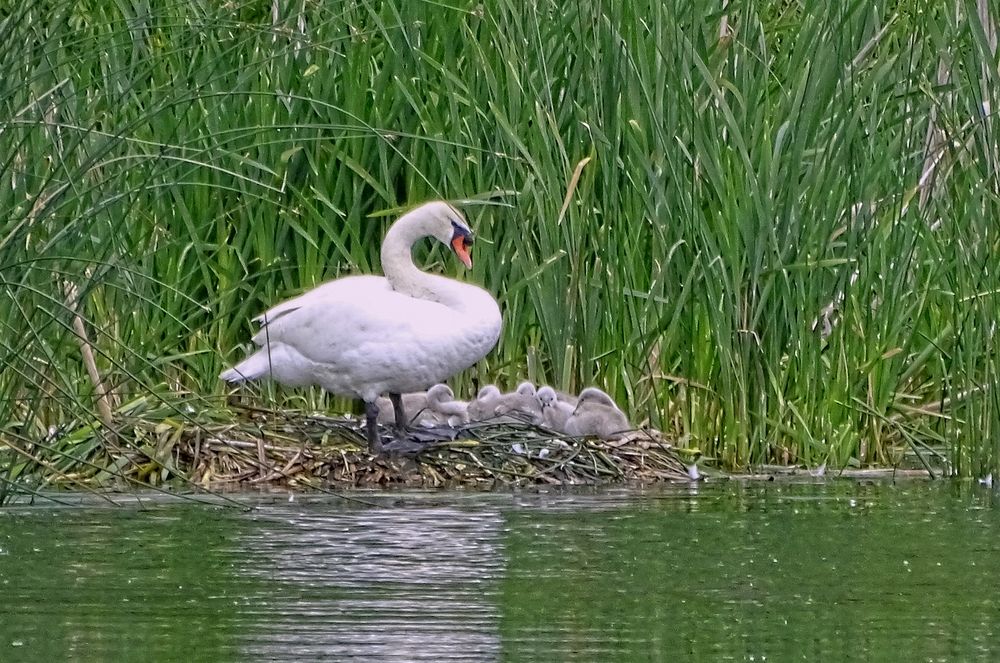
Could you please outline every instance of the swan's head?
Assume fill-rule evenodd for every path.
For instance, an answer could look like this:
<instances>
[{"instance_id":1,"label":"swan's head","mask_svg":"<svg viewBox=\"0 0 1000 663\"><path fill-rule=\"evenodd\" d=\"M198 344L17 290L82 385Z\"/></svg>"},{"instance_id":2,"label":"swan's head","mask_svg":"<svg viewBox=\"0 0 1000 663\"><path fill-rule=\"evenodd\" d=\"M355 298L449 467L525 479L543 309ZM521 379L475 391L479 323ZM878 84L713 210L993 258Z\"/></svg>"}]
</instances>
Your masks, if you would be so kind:
<instances>
[{"instance_id":1,"label":"swan's head","mask_svg":"<svg viewBox=\"0 0 1000 663\"><path fill-rule=\"evenodd\" d=\"M444 244L449 246L466 268L472 268L472 262L470 251L474 240L473 233L462 214L454 206L442 201L434 201L417 208L411 214L419 215L424 222L423 230Z\"/></svg>"},{"instance_id":2,"label":"swan's head","mask_svg":"<svg viewBox=\"0 0 1000 663\"><path fill-rule=\"evenodd\" d=\"M536 395L543 407L553 406L557 399L556 393L552 387L546 385L538 389Z\"/></svg>"}]
</instances>

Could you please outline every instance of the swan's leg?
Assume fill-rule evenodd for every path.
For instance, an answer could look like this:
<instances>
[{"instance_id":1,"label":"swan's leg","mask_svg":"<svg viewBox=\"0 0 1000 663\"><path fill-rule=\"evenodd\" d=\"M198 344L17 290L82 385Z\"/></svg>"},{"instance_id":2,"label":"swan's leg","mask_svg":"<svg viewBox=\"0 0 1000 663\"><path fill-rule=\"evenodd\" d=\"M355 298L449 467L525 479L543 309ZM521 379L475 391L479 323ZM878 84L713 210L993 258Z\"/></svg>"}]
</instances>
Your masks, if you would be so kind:
<instances>
[{"instance_id":1,"label":"swan's leg","mask_svg":"<svg viewBox=\"0 0 1000 663\"><path fill-rule=\"evenodd\" d=\"M378 412L378 407L375 402L371 402L365 401L366 427L366 434L369 445L369 452L376 455L382 454L382 445L379 436L377 420Z\"/></svg>"},{"instance_id":2,"label":"swan's leg","mask_svg":"<svg viewBox=\"0 0 1000 663\"><path fill-rule=\"evenodd\" d=\"M395 417L395 421L398 434L401 434L408 429L408 423L403 407L401 395L397 393L390 393L389 395L393 408Z\"/></svg>"}]
</instances>

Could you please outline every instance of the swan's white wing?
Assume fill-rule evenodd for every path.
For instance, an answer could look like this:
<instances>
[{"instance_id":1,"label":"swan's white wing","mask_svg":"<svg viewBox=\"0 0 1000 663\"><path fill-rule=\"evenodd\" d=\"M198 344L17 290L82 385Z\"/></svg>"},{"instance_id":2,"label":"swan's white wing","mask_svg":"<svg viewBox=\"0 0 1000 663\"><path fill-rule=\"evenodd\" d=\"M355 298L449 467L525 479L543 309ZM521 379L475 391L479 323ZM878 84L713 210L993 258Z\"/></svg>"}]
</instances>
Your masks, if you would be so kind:
<instances>
[{"instance_id":1,"label":"swan's white wing","mask_svg":"<svg viewBox=\"0 0 1000 663\"><path fill-rule=\"evenodd\" d=\"M305 306L325 300L355 296L359 296L364 292L371 292L376 294L393 290L385 277L370 275L360 275L340 278L323 283L300 295L284 301L254 318L255 322L262 324L272 323L282 316Z\"/></svg>"},{"instance_id":2,"label":"swan's white wing","mask_svg":"<svg viewBox=\"0 0 1000 663\"><path fill-rule=\"evenodd\" d=\"M253 339L258 345L300 357L293 362L297 371L309 374L308 382L318 384L336 393L355 390L359 385L368 385L373 392L418 390L439 381L472 364L480 358L466 351L466 344L477 341L468 334L468 323L461 314L439 303L411 297L392 290L385 279L377 277L348 277L324 285L275 307L265 315L266 323Z\"/></svg>"},{"instance_id":3,"label":"swan's white wing","mask_svg":"<svg viewBox=\"0 0 1000 663\"><path fill-rule=\"evenodd\" d=\"M349 277L325 284L298 297L280 304L261 316L262 328L252 339L259 345L278 342L292 345L314 360L325 361L336 358L325 353L342 345L356 345L364 343L387 344L404 344L410 341L426 342L442 333L448 338L458 316L452 309L432 301L414 298L393 290L385 279L378 277Z\"/></svg>"}]
</instances>

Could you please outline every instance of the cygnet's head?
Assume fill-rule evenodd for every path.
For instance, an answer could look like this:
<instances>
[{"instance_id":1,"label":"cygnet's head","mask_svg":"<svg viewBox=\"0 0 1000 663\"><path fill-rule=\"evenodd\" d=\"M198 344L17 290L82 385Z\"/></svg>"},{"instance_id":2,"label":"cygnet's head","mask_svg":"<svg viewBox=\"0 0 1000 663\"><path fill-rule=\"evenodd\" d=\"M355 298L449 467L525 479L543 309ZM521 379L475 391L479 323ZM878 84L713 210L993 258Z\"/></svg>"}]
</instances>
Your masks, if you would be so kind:
<instances>
[{"instance_id":1,"label":"cygnet's head","mask_svg":"<svg viewBox=\"0 0 1000 663\"><path fill-rule=\"evenodd\" d=\"M551 406L557 401L557 395L555 391L552 387L547 385L540 387L537 391L536 396L544 408L545 407Z\"/></svg>"},{"instance_id":2,"label":"cygnet's head","mask_svg":"<svg viewBox=\"0 0 1000 663\"><path fill-rule=\"evenodd\" d=\"M516 393L520 394L524 396L536 396L536 390L535 386L532 382L528 381L524 381L517 386Z\"/></svg>"},{"instance_id":3,"label":"cygnet's head","mask_svg":"<svg viewBox=\"0 0 1000 663\"><path fill-rule=\"evenodd\" d=\"M617 408L616 404L608 394L596 387L588 387L581 391L578 398L578 404L593 403L604 405L611 407Z\"/></svg>"},{"instance_id":4,"label":"cygnet's head","mask_svg":"<svg viewBox=\"0 0 1000 663\"><path fill-rule=\"evenodd\" d=\"M441 383L432 386L427 392L427 401L433 403L440 403L454 400L454 392L448 385Z\"/></svg>"},{"instance_id":5,"label":"cygnet's head","mask_svg":"<svg viewBox=\"0 0 1000 663\"><path fill-rule=\"evenodd\" d=\"M482 387L477 394L477 400L481 400L481 401L493 398L497 398L501 396L501 393L497 385L489 384Z\"/></svg>"}]
</instances>

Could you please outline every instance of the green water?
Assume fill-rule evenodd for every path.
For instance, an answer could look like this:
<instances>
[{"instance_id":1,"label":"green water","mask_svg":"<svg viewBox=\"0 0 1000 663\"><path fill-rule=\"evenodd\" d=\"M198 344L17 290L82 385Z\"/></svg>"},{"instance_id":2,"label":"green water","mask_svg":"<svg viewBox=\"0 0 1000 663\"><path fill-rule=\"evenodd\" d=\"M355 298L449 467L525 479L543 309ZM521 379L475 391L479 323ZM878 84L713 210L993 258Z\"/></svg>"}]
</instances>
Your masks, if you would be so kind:
<instances>
[{"instance_id":1,"label":"green water","mask_svg":"<svg viewBox=\"0 0 1000 663\"><path fill-rule=\"evenodd\" d=\"M0 661L510 660L515 661L693 660L698 661L1000 661L1000 500L996 493L977 485L914 482L897 485L830 482L823 484L724 484L636 491L499 495L420 493L365 496L378 506L351 504L329 497L243 496L251 510L119 498L127 505L66 507L16 506L0 511Z\"/></svg>"}]
</instances>

